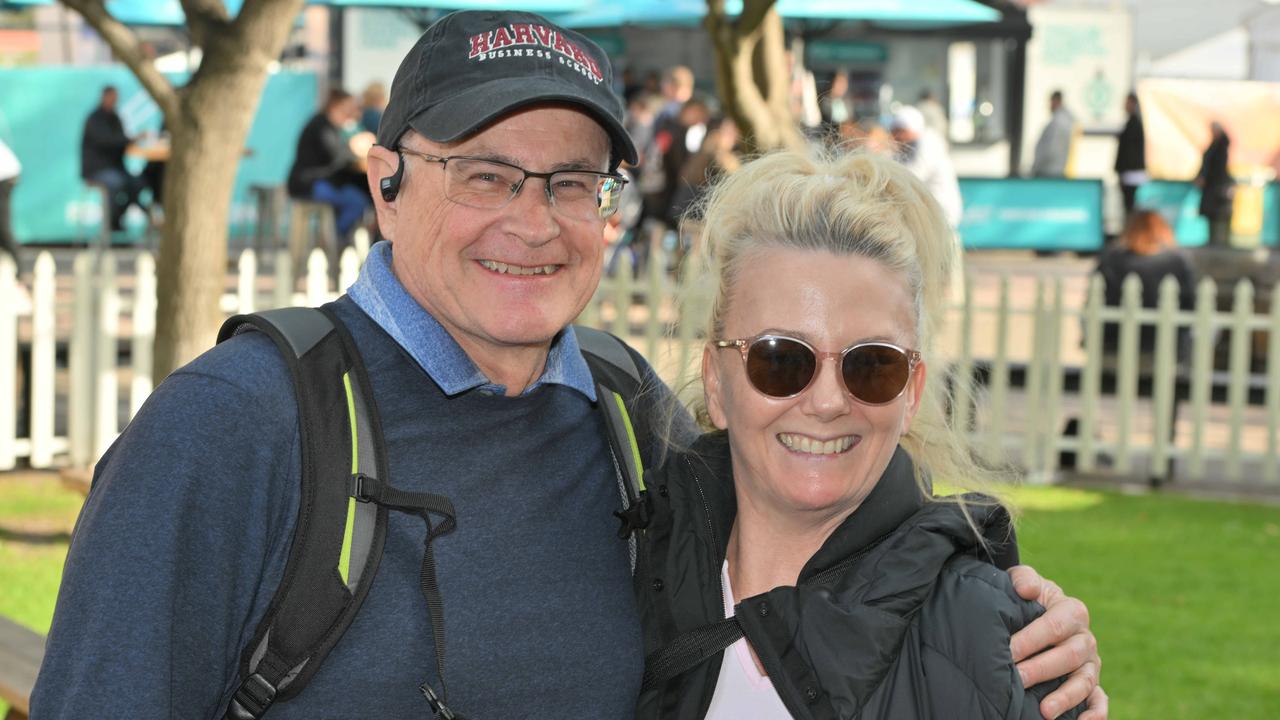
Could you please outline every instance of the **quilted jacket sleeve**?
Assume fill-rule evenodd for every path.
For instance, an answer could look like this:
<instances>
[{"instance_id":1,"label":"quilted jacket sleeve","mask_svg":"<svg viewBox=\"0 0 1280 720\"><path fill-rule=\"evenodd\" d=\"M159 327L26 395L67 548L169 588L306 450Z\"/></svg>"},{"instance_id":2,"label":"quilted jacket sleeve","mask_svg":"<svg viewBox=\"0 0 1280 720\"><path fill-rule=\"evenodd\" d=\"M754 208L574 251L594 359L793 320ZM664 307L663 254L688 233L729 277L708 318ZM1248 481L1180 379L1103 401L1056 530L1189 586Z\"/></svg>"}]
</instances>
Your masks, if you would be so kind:
<instances>
[{"instance_id":1,"label":"quilted jacket sleeve","mask_svg":"<svg viewBox=\"0 0 1280 720\"><path fill-rule=\"evenodd\" d=\"M922 609L920 621L920 651L930 702L938 716L1031 720L1040 719L1039 702L1062 682L1062 678L1025 689L1013 663L1009 642L1010 636L1044 612L1037 603L1022 600L1015 593L1006 572L968 557L952 559L941 576L934 593ZM1060 717L1076 718L1081 708L1076 708Z\"/></svg>"}]
</instances>

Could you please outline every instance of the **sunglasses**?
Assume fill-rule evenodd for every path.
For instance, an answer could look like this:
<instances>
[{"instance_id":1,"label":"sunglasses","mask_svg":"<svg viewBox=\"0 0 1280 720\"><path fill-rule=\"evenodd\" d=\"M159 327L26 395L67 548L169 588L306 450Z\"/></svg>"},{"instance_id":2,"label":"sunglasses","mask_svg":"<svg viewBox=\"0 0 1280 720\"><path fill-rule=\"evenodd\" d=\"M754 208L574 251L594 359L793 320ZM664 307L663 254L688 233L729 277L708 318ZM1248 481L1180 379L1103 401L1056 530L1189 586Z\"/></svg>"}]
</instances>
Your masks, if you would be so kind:
<instances>
[{"instance_id":1,"label":"sunglasses","mask_svg":"<svg viewBox=\"0 0 1280 720\"><path fill-rule=\"evenodd\" d=\"M829 358L839 358L842 381L853 398L867 405L881 405L891 402L903 393L914 369L921 359L920 353L888 343L872 342L857 343L839 352L819 352L802 340L785 336L768 334L744 339L711 341L716 349L736 348L740 351L750 384L761 393L772 398L790 398L803 393L816 379L819 361Z\"/></svg>"}]
</instances>

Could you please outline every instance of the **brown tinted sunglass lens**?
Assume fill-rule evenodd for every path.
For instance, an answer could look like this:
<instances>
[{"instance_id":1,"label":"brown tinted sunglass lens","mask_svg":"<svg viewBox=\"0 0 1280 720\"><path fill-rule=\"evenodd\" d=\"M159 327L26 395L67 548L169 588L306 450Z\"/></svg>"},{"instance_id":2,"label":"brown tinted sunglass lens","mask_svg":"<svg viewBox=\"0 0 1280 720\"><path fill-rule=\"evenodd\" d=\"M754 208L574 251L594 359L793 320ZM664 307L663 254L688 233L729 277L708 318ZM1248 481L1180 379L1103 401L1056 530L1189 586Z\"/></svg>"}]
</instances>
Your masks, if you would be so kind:
<instances>
[{"instance_id":1,"label":"brown tinted sunglass lens","mask_svg":"<svg viewBox=\"0 0 1280 720\"><path fill-rule=\"evenodd\" d=\"M868 403L878 404L889 402L898 396L906 386L910 370L910 361L905 353L893 347L882 345L863 345L850 350L844 357L842 368L843 378L850 392L857 398Z\"/></svg>"},{"instance_id":2,"label":"brown tinted sunglass lens","mask_svg":"<svg viewBox=\"0 0 1280 720\"><path fill-rule=\"evenodd\" d=\"M799 393L807 387L816 370L816 358L811 350L799 342L783 338L770 337L756 340L748 350L746 366L748 378L761 393L774 397L788 397Z\"/></svg>"}]
</instances>

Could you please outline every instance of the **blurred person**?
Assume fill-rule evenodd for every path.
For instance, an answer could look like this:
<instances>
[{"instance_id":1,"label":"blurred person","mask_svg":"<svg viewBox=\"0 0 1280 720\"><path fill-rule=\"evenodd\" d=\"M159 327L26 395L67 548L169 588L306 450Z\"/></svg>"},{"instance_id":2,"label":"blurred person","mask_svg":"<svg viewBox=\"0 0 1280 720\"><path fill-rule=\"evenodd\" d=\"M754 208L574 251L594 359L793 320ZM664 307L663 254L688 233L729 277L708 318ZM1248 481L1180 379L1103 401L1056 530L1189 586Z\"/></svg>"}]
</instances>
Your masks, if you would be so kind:
<instances>
[{"instance_id":1,"label":"blurred person","mask_svg":"<svg viewBox=\"0 0 1280 720\"><path fill-rule=\"evenodd\" d=\"M1196 279L1190 261L1176 246L1172 227L1158 212L1148 209L1136 209L1128 218L1121 236L1100 254L1094 271L1102 280L1105 306L1114 308L1122 306L1124 281L1131 275L1137 276L1141 286L1141 307L1154 310L1159 304L1159 288L1165 277L1172 277L1179 283L1178 308L1188 313L1195 308ZM1139 328L1137 366L1139 393L1149 396L1156 365L1157 329L1153 323L1142 323ZM1121 323L1107 320L1102 326L1100 355L1103 367L1112 377L1117 369L1120 347ZM1175 362L1185 363L1189 358L1191 334L1188 326L1178 326L1175 342ZM1077 455L1073 449L1059 452L1059 466L1067 471L1076 467ZM1176 421L1180 398L1174 393L1171 405L1170 440L1176 435ZM1079 418L1069 417L1062 432L1065 437L1079 436ZM1102 454L1097 458L1104 466L1112 462L1110 455ZM1171 459L1168 477L1173 476Z\"/></svg>"},{"instance_id":2,"label":"blurred person","mask_svg":"<svg viewBox=\"0 0 1280 720\"><path fill-rule=\"evenodd\" d=\"M691 69L682 65L677 65L669 68L663 72L660 82L660 91L665 101L655 121L659 126L676 118L685 104L693 97L695 85L695 77Z\"/></svg>"},{"instance_id":3,"label":"blurred person","mask_svg":"<svg viewBox=\"0 0 1280 720\"><path fill-rule=\"evenodd\" d=\"M116 110L119 95L116 87L108 85L102 91L99 104L87 118L84 125L81 146L81 176L87 182L105 187L108 197L110 227L112 231L123 230L123 218L130 204L141 207L139 196L145 185L144 179L129 172L125 167L124 160L126 148L136 140L125 132L122 121Z\"/></svg>"},{"instance_id":4,"label":"blurred person","mask_svg":"<svg viewBox=\"0 0 1280 720\"><path fill-rule=\"evenodd\" d=\"M964 429L951 426L945 407L947 373L934 370L955 250L952 234L928 189L906 169L885 156L863 152L833 157L779 151L748 163L711 191L699 244L710 301L702 314L702 408L707 433L647 475L649 487L657 487L635 577L641 612L655 630L646 634L646 676L636 717L780 720L792 718L974 718L1039 720L1043 703L1077 717L1056 680L1024 688L1011 649L1012 637L1043 614L1043 606L1020 598L1004 569L1018 562L1009 516L994 498L976 494L935 498L931 482L941 477L961 491L985 490L993 473L975 464Z\"/></svg>"},{"instance_id":5,"label":"blurred person","mask_svg":"<svg viewBox=\"0 0 1280 720\"><path fill-rule=\"evenodd\" d=\"M1104 301L1107 306L1117 307L1121 305L1123 281L1131 274L1138 276L1142 286L1142 307L1157 308L1159 284L1166 277L1174 277L1179 283L1179 308L1185 312L1195 308L1195 277L1190 261L1176 246L1173 230L1169 224L1158 212L1148 209L1138 209L1131 214L1119 239L1100 254L1095 271L1102 277L1104 288ZM1106 322L1103 327L1103 349L1106 354L1115 354L1119 347L1120 325L1116 322ZM1139 349L1141 354L1150 356L1155 352L1156 330L1154 325L1144 324L1140 334ZM1178 331L1179 358L1185 358L1189 327L1180 327Z\"/></svg>"},{"instance_id":6,"label":"blurred person","mask_svg":"<svg viewBox=\"0 0 1280 720\"><path fill-rule=\"evenodd\" d=\"M11 203L11 197L21 172L21 164L13 151L0 138L0 252L9 253L16 264L18 260L18 244L12 230Z\"/></svg>"},{"instance_id":7,"label":"blurred person","mask_svg":"<svg viewBox=\"0 0 1280 720\"><path fill-rule=\"evenodd\" d=\"M376 134L380 123L382 115L387 103L387 92L384 84L380 82L372 82L367 85L361 95L361 104L359 125L363 131Z\"/></svg>"},{"instance_id":8,"label":"blurred person","mask_svg":"<svg viewBox=\"0 0 1280 720\"><path fill-rule=\"evenodd\" d=\"M897 159L925 184L941 207L948 225L954 230L958 227L962 218L963 204L955 171L944 140L934 131L926 126L924 117L920 110L905 104L893 113L890 128L893 140L897 143Z\"/></svg>"},{"instance_id":9,"label":"blurred person","mask_svg":"<svg viewBox=\"0 0 1280 720\"><path fill-rule=\"evenodd\" d=\"M665 221L658 204L665 188L662 153L656 138L656 118L663 105L662 97L655 93L639 90L627 99L626 129L638 151L637 163L627 168L631 182L624 187L622 205L618 213L610 218L611 224L617 226L617 234L633 257L633 267L638 276L647 265L652 243L659 241Z\"/></svg>"},{"instance_id":10,"label":"blurred person","mask_svg":"<svg viewBox=\"0 0 1280 720\"><path fill-rule=\"evenodd\" d=\"M1041 177L1060 178L1065 177L1075 128L1075 117L1065 106L1063 94L1059 89L1051 93L1049 103L1050 119L1043 130L1035 146L1031 172L1032 177Z\"/></svg>"},{"instance_id":11,"label":"blurred person","mask_svg":"<svg viewBox=\"0 0 1280 720\"><path fill-rule=\"evenodd\" d=\"M1130 92L1126 97L1124 107L1127 114L1127 120L1117 139L1117 152L1114 168L1117 173L1126 219L1134 212L1136 201L1136 194L1140 186L1147 181L1145 157L1145 133L1137 93Z\"/></svg>"},{"instance_id":12,"label":"blurred person","mask_svg":"<svg viewBox=\"0 0 1280 720\"><path fill-rule=\"evenodd\" d=\"M844 123L855 119L853 100L849 92L849 81L847 72L840 70L833 74L829 91L818 100L824 129L824 135L828 137L838 136L840 127Z\"/></svg>"},{"instance_id":13,"label":"blurred person","mask_svg":"<svg viewBox=\"0 0 1280 720\"><path fill-rule=\"evenodd\" d=\"M659 122L655 131L655 141L662 154L663 187L656 200L656 210L668 229L677 229L680 217L671 213L672 201L679 186L682 172L688 159L699 151L705 138L708 123L713 114L707 101L700 97L693 97L686 102L674 118Z\"/></svg>"},{"instance_id":14,"label":"blurred person","mask_svg":"<svg viewBox=\"0 0 1280 720\"><path fill-rule=\"evenodd\" d=\"M687 157L682 165L672 197L668 215L675 223L685 217L686 211L698 202L705 192L723 175L736 171L741 166L741 160L736 153L740 135L735 122L727 116L717 116L706 122L706 132L698 149Z\"/></svg>"},{"instance_id":15,"label":"blurred person","mask_svg":"<svg viewBox=\"0 0 1280 720\"><path fill-rule=\"evenodd\" d=\"M1193 183L1201 190L1199 213L1209 222L1209 235L1208 244L1213 247L1230 247L1231 225L1235 187L1228 168L1229 158L1230 138L1220 122L1214 121L1210 124L1211 140L1202 157L1202 164Z\"/></svg>"},{"instance_id":16,"label":"blurred person","mask_svg":"<svg viewBox=\"0 0 1280 720\"><path fill-rule=\"evenodd\" d=\"M324 203L334 207L338 236L344 242L372 204L366 180L359 168L362 160L352 150L344 132L354 127L359 115L359 107L354 97L341 89L333 89L329 94L322 110L309 120L299 135L294 161L288 176L287 187L291 197Z\"/></svg>"},{"instance_id":17,"label":"blurred person","mask_svg":"<svg viewBox=\"0 0 1280 720\"><path fill-rule=\"evenodd\" d=\"M937 133L949 146L949 123L946 109L931 89L926 89L921 92L917 105L925 119L925 125Z\"/></svg>"}]
</instances>

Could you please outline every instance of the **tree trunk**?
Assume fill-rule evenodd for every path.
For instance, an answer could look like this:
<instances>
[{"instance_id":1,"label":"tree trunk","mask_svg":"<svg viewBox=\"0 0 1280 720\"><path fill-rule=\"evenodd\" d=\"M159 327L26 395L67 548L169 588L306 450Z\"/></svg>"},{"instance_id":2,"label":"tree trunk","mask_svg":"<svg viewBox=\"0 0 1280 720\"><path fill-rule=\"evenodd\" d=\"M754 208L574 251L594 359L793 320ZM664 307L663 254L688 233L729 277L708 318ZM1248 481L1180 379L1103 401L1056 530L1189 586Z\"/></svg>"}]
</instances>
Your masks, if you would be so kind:
<instances>
[{"instance_id":1,"label":"tree trunk","mask_svg":"<svg viewBox=\"0 0 1280 720\"><path fill-rule=\"evenodd\" d=\"M782 147L801 147L804 141L789 108L790 72L785 55L785 37L782 20L773 6L773 0L759 0L744 3L743 12L736 20L725 16L722 0L709 0L706 25L711 38L715 60L717 83L724 110L737 124L749 151L757 152Z\"/></svg>"},{"instance_id":2,"label":"tree trunk","mask_svg":"<svg viewBox=\"0 0 1280 720\"><path fill-rule=\"evenodd\" d=\"M166 219L158 261L157 296L158 304L153 375L156 383L212 346L222 318L219 302L225 286L228 265L227 246L231 198L236 173L266 81L268 65L278 58L303 0L247 0L235 20L209 20L199 23L204 51L201 67L180 94L179 111L169 121L173 152L166 171L164 192ZM183 0L189 16L196 3L205 0Z\"/></svg>"},{"instance_id":3,"label":"tree trunk","mask_svg":"<svg viewBox=\"0 0 1280 720\"><path fill-rule=\"evenodd\" d=\"M219 301L226 285L228 233L231 197L235 176L266 75L265 67L255 73L251 69L207 75L183 93L180 118L169 122L173 151L165 175L165 224L158 262L157 295L158 305L153 378L157 382L211 346L222 318Z\"/></svg>"},{"instance_id":4,"label":"tree trunk","mask_svg":"<svg viewBox=\"0 0 1280 720\"><path fill-rule=\"evenodd\" d=\"M155 383L211 346L221 320L220 301L227 273L227 240L231 197L237 168L267 77L268 66L279 57L304 0L244 0L236 17L229 17L223 0L180 0L192 43L203 50L203 62L186 87L177 92L155 67L135 33L107 12L104 0L60 0L84 18L138 78L165 115L171 138L171 156L166 169L164 192L166 218L158 261L157 313L153 376Z\"/></svg>"}]
</instances>

